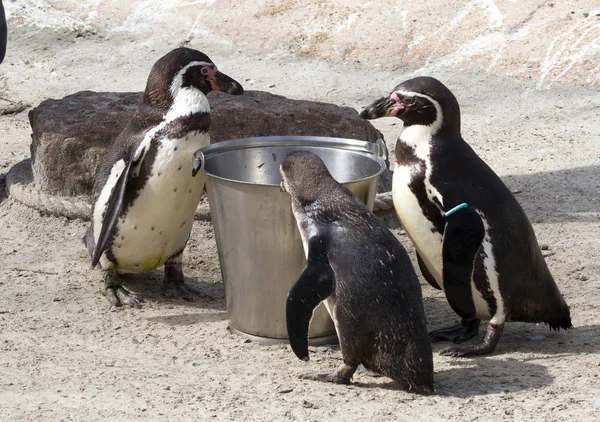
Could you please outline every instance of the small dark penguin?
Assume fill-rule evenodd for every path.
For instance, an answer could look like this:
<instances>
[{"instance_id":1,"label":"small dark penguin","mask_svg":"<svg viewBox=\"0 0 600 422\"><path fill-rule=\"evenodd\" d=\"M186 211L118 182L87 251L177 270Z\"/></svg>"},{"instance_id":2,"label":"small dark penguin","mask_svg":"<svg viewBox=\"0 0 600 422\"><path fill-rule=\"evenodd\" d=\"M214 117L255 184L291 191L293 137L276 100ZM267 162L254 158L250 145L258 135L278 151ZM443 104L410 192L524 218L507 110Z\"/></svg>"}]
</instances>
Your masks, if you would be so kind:
<instances>
[{"instance_id":1,"label":"small dark penguin","mask_svg":"<svg viewBox=\"0 0 600 422\"><path fill-rule=\"evenodd\" d=\"M204 175L193 176L193 152L209 144L210 107L206 95L209 91L216 90L236 95L243 94L243 88L238 82L218 71L216 66L204 53L188 48L177 48L155 62L148 78L143 100L107 154L97 173L93 193L92 223L87 232L84 240L92 257L92 268L99 262L105 272L107 297L113 308L121 304L140 306L139 298L124 289L117 278L119 274L148 272L164 264L165 272L163 291L166 297L179 297L192 301L195 292L185 286L181 263L182 254L190 235L194 214L204 188Z\"/></svg>"},{"instance_id":2,"label":"small dark penguin","mask_svg":"<svg viewBox=\"0 0 600 422\"><path fill-rule=\"evenodd\" d=\"M430 333L433 340L448 340L458 343L477 335L481 319L490 319L483 343L472 346L451 346L440 351L442 355L463 356L488 354L494 350L502 333L505 321L544 322L553 330L572 328L570 312L543 258L530 222L518 202L499 178L462 138L459 105L453 94L439 81L430 77L417 77L398 85L389 96L376 101L361 112L362 118L373 119L386 116L394 116L402 120L404 124L396 145L392 196L398 217L415 246L419 265L426 280L436 288L443 289L451 307L463 319L460 325L437 330Z\"/></svg>"},{"instance_id":3,"label":"small dark penguin","mask_svg":"<svg viewBox=\"0 0 600 422\"><path fill-rule=\"evenodd\" d=\"M293 151L281 162L282 189L290 193L292 200L292 208L303 241L307 264L288 294L286 316L289 341L294 352L301 360L308 360L308 328L314 310L323 300L335 324L344 361L333 373L303 375L304 378L348 384L360 363L370 370L387 376L416 392L425 394L433 392L433 360L430 340L427 333L420 285L407 253L400 243L378 218L356 197L332 177L327 168L318 156L308 151Z\"/></svg>"},{"instance_id":4,"label":"small dark penguin","mask_svg":"<svg viewBox=\"0 0 600 422\"><path fill-rule=\"evenodd\" d=\"M0 63L2 63L4 59L6 50L7 42L7 27L4 8L2 4L2 0L0 0Z\"/></svg>"}]
</instances>

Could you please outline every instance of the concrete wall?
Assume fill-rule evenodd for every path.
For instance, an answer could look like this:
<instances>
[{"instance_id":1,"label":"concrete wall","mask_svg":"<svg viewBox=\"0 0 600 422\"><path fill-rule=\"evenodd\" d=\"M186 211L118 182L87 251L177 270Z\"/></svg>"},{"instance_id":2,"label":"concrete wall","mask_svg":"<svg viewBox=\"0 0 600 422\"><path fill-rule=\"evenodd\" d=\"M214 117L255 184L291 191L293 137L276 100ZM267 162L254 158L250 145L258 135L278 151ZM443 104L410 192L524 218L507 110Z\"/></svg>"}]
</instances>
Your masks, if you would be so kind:
<instances>
[{"instance_id":1,"label":"concrete wall","mask_svg":"<svg viewBox=\"0 0 600 422\"><path fill-rule=\"evenodd\" d=\"M557 82L567 82L594 86L600 84L600 2L596 0L548 1L526 0L455 0L443 1L413 0L391 1L335 0L172 0L168 1L146 0L4 0L10 24L32 24L40 26L65 27L85 33L97 31L106 36L124 32L151 42L176 37L183 44L191 41L198 44L205 37L217 38L238 48L273 54L291 53L312 58L369 62L376 66L390 66L406 71L424 69L455 68L537 80L541 90Z\"/></svg>"}]
</instances>

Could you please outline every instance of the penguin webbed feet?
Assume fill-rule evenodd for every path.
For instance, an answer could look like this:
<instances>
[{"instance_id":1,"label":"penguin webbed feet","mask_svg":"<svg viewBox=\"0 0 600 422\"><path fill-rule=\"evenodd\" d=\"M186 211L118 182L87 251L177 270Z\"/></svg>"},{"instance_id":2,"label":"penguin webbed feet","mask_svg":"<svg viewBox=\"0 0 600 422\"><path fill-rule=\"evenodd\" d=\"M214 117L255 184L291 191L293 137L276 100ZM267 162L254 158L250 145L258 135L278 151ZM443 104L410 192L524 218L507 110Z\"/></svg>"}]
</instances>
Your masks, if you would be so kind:
<instances>
[{"instance_id":1,"label":"penguin webbed feet","mask_svg":"<svg viewBox=\"0 0 600 422\"><path fill-rule=\"evenodd\" d=\"M504 324L495 324L489 323L487 329L483 342L479 344L470 346L450 346L441 350L439 353L444 356L457 357L480 356L489 354L494 351L504 329Z\"/></svg>"},{"instance_id":2,"label":"penguin webbed feet","mask_svg":"<svg viewBox=\"0 0 600 422\"><path fill-rule=\"evenodd\" d=\"M186 301L191 302L200 299L212 301L215 299L213 296L202 291L189 285L182 281L173 283L164 281L162 291L165 298L171 299L182 299Z\"/></svg>"},{"instance_id":3,"label":"penguin webbed feet","mask_svg":"<svg viewBox=\"0 0 600 422\"><path fill-rule=\"evenodd\" d=\"M480 319L475 318L471 319L463 318L460 324L458 325L446 327L431 331L429 335L432 342L446 341L450 341L454 343L460 343L468 340L479 333Z\"/></svg>"},{"instance_id":4,"label":"penguin webbed feet","mask_svg":"<svg viewBox=\"0 0 600 422\"><path fill-rule=\"evenodd\" d=\"M352 376L353 376L357 369L358 365L350 365L343 363L334 371L329 373L313 372L306 373L299 376L300 379L311 380L341 384L347 385L351 383Z\"/></svg>"},{"instance_id":5,"label":"penguin webbed feet","mask_svg":"<svg viewBox=\"0 0 600 422\"><path fill-rule=\"evenodd\" d=\"M138 295L125 289L119 281L115 280L114 276L106 274L105 283L105 293L110 305L110 311L116 311L118 307L127 305L131 307L140 308L142 307L143 299Z\"/></svg>"},{"instance_id":6,"label":"penguin webbed feet","mask_svg":"<svg viewBox=\"0 0 600 422\"><path fill-rule=\"evenodd\" d=\"M191 302L200 299L212 301L216 298L206 293L185 283L185 279L182 271L181 264L175 263L165 263L165 275L162 290L163 296L169 299L182 299Z\"/></svg>"}]
</instances>

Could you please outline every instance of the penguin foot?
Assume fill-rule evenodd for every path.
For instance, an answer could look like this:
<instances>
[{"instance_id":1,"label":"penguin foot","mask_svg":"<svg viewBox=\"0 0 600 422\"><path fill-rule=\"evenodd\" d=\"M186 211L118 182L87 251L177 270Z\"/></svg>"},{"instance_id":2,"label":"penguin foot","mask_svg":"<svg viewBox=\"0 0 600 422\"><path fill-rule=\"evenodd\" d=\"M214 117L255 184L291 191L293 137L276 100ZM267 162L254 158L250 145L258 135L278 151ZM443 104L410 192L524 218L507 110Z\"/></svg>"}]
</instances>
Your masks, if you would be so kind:
<instances>
[{"instance_id":1,"label":"penguin foot","mask_svg":"<svg viewBox=\"0 0 600 422\"><path fill-rule=\"evenodd\" d=\"M312 372L300 375L300 379L317 380L315 381L329 382L339 384L343 384L347 385L351 383L351 379L358 367L358 365L350 365L342 363L336 370L330 373L324 373Z\"/></svg>"},{"instance_id":2,"label":"penguin foot","mask_svg":"<svg viewBox=\"0 0 600 422\"><path fill-rule=\"evenodd\" d=\"M128 290L119 285L106 286L106 295L108 300L110 304L110 310L115 311L119 307L124 305L128 305L137 308L141 308L143 300L140 296L128 291Z\"/></svg>"},{"instance_id":3,"label":"penguin foot","mask_svg":"<svg viewBox=\"0 0 600 422\"><path fill-rule=\"evenodd\" d=\"M454 343L461 343L473 337L478 334L480 322L480 319L466 319L462 318L461 324L454 326L446 327L436 330L430 332L429 335L432 342L445 341L451 341Z\"/></svg>"},{"instance_id":4,"label":"penguin foot","mask_svg":"<svg viewBox=\"0 0 600 422\"><path fill-rule=\"evenodd\" d=\"M185 284L185 279L180 262L167 262L165 265L165 276L163 284L163 295L169 299L182 299L190 302L199 299L214 300L214 297L188 285Z\"/></svg>"},{"instance_id":5,"label":"penguin foot","mask_svg":"<svg viewBox=\"0 0 600 422\"><path fill-rule=\"evenodd\" d=\"M325 382L329 382L339 384L346 384L346 385L350 384L351 380L350 378L345 378L337 375L336 372L326 373L311 372L300 375L299 379L313 380Z\"/></svg>"},{"instance_id":6,"label":"penguin foot","mask_svg":"<svg viewBox=\"0 0 600 422\"><path fill-rule=\"evenodd\" d=\"M214 300L214 297L197 289L185 284L183 281L175 282L168 282L165 280L163 287L163 294L166 298L171 299L182 299L190 302L199 299Z\"/></svg>"},{"instance_id":7,"label":"penguin foot","mask_svg":"<svg viewBox=\"0 0 600 422\"><path fill-rule=\"evenodd\" d=\"M489 354L494 351L503 331L504 324L494 324L490 323L487 328L485 337L483 342L479 344L471 346L452 346L442 349L439 353L444 356L457 357L480 356Z\"/></svg>"}]
</instances>

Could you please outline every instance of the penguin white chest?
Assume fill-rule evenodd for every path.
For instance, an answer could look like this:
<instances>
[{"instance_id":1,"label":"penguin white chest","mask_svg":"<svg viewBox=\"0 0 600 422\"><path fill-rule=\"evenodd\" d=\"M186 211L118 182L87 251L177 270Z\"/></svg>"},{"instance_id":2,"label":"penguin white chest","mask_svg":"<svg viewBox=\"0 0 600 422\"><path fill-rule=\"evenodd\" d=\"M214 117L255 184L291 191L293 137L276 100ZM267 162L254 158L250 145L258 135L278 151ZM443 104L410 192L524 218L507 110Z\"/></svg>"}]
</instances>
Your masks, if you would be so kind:
<instances>
[{"instance_id":1,"label":"penguin white chest","mask_svg":"<svg viewBox=\"0 0 600 422\"><path fill-rule=\"evenodd\" d=\"M209 144L209 136L205 133L192 133L183 138L162 140L158 147L150 173L143 187L124 215L119 219L112 249L119 272L139 273L151 270L161 265L171 256L183 250L189 237L193 222L194 214L204 187L204 176L202 172L192 177L192 154L198 149Z\"/></svg>"},{"instance_id":2,"label":"penguin white chest","mask_svg":"<svg viewBox=\"0 0 600 422\"><path fill-rule=\"evenodd\" d=\"M419 203L418 199L414 193L410 188L410 184L412 180L413 170L412 166L407 166L397 165L393 175L392 194L395 210L404 228L425 264L437 282L439 286L443 288L442 267L442 235L434 230L434 225L424 214Z\"/></svg>"}]
</instances>

